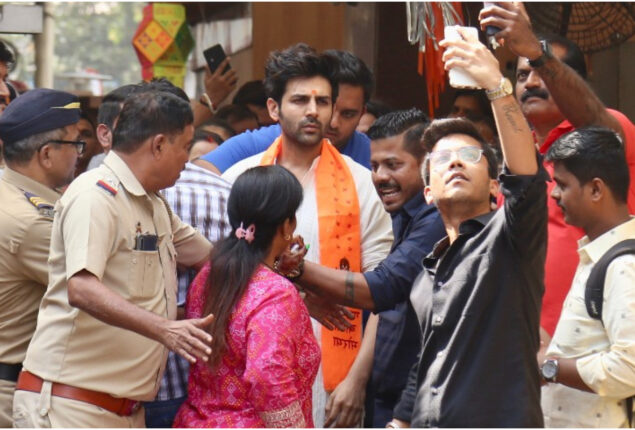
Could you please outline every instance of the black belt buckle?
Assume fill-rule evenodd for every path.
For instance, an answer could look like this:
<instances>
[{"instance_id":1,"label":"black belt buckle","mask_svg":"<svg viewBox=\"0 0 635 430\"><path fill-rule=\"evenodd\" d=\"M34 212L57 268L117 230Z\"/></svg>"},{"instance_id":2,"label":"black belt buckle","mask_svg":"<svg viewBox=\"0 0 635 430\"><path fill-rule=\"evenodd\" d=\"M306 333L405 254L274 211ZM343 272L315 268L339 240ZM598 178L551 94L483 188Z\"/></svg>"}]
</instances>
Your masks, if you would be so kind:
<instances>
[{"instance_id":1,"label":"black belt buckle","mask_svg":"<svg viewBox=\"0 0 635 430\"><path fill-rule=\"evenodd\" d=\"M0 363L0 379L13 382L17 382L19 374L22 369L22 363L14 364L10 364Z\"/></svg>"}]
</instances>

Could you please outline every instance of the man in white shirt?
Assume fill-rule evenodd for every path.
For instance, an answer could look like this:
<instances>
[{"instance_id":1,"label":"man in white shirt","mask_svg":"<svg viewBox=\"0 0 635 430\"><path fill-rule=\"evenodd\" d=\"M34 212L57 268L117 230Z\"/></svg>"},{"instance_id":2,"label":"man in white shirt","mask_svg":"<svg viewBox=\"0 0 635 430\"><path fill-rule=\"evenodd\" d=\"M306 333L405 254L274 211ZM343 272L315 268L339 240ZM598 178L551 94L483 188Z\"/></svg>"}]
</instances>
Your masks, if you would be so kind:
<instances>
[{"instance_id":1,"label":"man in white shirt","mask_svg":"<svg viewBox=\"0 0 635 430\"><path fill-rule=\"evenodd\" d=\"M372 183L370 171L347 156L340 154L323 136L332 114L337 88L329 79L328 63L312 49L305 45L299 44L271 55L266 66L265 88L268 94L267 107L272 118L281 124L282 134L266 151L243 160L226 171L222 176L231 183L246 169L263 164L276 163L290 170L302 184L304 192L303 202L296 214L298 223L296 231L310 246L306 257L309 261L353 271L370 271L389 254L392 238L391 218L385 211ZM316 427L324 426L326 399L346 375L352 364L351 360L372 358L372 354L349 354L350 350L363 351L369 344L361 342L361 328L359 323L344 335L334 334L328 344L323 343L329 334L323 332L315 320L314 331L318 340L322 342L322 365L313 388L313 414ZM342 356L334 377L329 364L329 355L332 351ZM335 264L328 261L334 256L326 255L326 250L339 255ZM325 224L331 222L333 228L326 239Z\"/></svg>"},{"instance_id":2,"label":"man in white shirt","mask_svg":"<svg viewBox=\"0 0 635 430\"><path fill-rule=\"evenodd\" d=\"M587 310L585 298L586 285L591 271L605 253L619 242L635 238L635 219L631 217L626 203L629 184L629 174L621 139L611 130L599 127L579 128L556 141L547 153L547 160L553 162L555 187L551 195L563 211L566 223L582 228L586 234L578 243L579 264L553 337L547 348L544 344L538 355L542 378L549 383L542 388L542 406L546 427L629 427L626 399L635 395L635 263L635 254L626 254L614 258L608 267L605 275L601 319L592 318Z\"/></svg>"}]
</instances>

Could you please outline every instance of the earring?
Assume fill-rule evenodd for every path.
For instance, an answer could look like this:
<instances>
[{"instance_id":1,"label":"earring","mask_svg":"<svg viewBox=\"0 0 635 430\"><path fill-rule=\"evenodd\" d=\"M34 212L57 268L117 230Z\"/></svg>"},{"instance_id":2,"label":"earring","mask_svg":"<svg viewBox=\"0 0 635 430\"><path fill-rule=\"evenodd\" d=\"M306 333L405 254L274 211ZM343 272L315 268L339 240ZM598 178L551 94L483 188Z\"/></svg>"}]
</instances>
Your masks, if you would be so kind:
<instances>
[{"instance_id":1,"label":"earring","mask_svg":"<svg viewBox=\"0 0 635 430\"><path fill-rule=\"evenodd\" d=\"M291 241L291 235L289 234L285 236L284 235L284 240L287 241Z\"/></svg>"}]
</instances>

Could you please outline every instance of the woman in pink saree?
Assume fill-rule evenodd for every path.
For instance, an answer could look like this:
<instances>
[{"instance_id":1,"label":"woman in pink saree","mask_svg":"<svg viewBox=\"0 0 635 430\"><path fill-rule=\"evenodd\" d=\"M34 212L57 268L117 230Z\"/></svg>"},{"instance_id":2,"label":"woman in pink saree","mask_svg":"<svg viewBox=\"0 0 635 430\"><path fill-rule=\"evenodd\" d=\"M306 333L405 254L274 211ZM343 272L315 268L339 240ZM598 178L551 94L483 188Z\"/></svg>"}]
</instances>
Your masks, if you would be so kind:
<instances>
[{"instance_id":1,"label":"woman in pink saree","mask_svg":"<svg viewBox=\"0 0 635 430\"><path fill-rule=\"evenodd\" d=\"M296 178L281 166L265 166L247 170L234 183L228 202L228 216L233 229L232 234L215 245L210 261L195 279L189 291L186 312L187 319L212 314L216 317L210 332L213 337L210 363L198 362L190 368L188 396L175 418L174 427L312 427L311 387L319 365L320 351L312 331L309 314L299 294L291 282L272 270L276 258L289 246L296 224L295 213L302 200L302 189Z\"/></svg>"}]
</instances>

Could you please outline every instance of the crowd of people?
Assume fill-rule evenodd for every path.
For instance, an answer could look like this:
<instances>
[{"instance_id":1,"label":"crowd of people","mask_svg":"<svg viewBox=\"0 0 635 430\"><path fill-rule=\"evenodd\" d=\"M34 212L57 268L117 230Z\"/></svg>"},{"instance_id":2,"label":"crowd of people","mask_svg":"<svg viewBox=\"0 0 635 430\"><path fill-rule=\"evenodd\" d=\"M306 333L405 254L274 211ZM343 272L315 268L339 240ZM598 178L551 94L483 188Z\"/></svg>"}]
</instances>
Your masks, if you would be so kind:
<instances>
[{"instance_id":1,"label":"crowd of people","mask_svg":"<svg viewBox=\"0 0 635 430\"><path fill-rule=\"evenodd\" d=\"M83 114L77 96L52 89L32 89L20 95L0 85L5 107L0 115L0 137L5 166L0 177L0 427L630 427L635 393L635 200L635 125L622 113L606 108L587 84L584 56L575 44L561 37L534 34L522 3L496 3L480 11L480 25L500 28L496 38L518 56L514 84L503 75L494 54L473 35L459 28L460 39L440 41L445 69L462 67L482 90L458 90L447 118L431 120L417 108L394 110L371 98L375 79L364 62L348 51L318 51L302 43L269 54L263 80L241 85L231 103L219 108L237 86L237 74L223 65L205 76L205 95L196 101L165 79L121 86L104 97L95 124ZM13 59L0 45L0 74Z\"/></svg>"}]
</instances>

